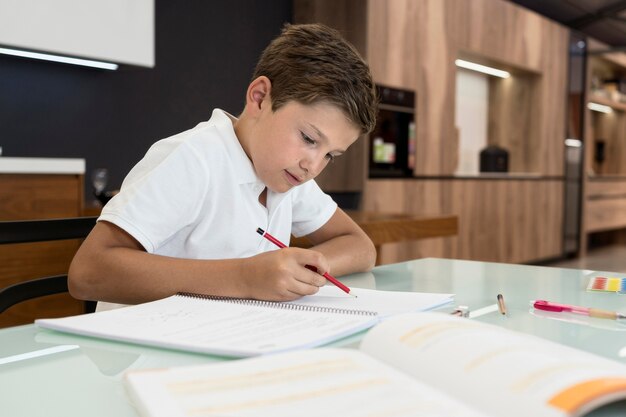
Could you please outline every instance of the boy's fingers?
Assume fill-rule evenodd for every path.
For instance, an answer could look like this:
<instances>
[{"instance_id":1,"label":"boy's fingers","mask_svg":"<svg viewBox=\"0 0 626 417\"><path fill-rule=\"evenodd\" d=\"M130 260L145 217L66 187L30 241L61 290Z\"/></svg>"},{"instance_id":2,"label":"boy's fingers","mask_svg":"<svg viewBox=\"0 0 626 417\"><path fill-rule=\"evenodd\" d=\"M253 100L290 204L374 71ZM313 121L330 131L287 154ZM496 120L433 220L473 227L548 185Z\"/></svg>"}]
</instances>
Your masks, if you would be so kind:
<instances>
[{"instance_id":1,"label":"boy's fingers","mask_svg":"<svg viewBox=\"0 0 626 417\"><path fill-rule=\"evenodd\" d=\"M327 272L329 272L329 266L327 261L324 255L319 252L312 250L306 249L300 254L299 261L304 263L306 268L320 275L322 275Z\"/></svg>"},{"instance_id":2,"label":"boy's fingers","mask_svg":"<svg viewBox=\"0 0 626 417\"><path fill-rule=\"evenodd\" d=\"M315 269L309 265L306 265L301 274L299 274L294 278L298 281L302 283L317 287L320 287L326 284L326 280L323 276L316 272L316 269Z\"/></svg>"},{"instance_id":3,"label":"boy's fingers","mask_svg":"<svg viewBox=\"0 0 626 417\"><path fill-rule=\"evenodd\" d=\"M317 278L311 283L318 286L322 286L326 284L326 280L317 268L313 266L309 265L305 265L305 267L315 273L315 274Z\"/></svg>"},{"instance_id":4,"label":"boy's fingers","mask_svg":"<svg viewBox=\"0 0 626 417\"><path fill-rule=\"evenodd\" d=\"M318 286L309 284L295 279L292 285L288 290L299 297L307 295L312 295L318 292L319 288Z\"/></svg>"}]
</instances>

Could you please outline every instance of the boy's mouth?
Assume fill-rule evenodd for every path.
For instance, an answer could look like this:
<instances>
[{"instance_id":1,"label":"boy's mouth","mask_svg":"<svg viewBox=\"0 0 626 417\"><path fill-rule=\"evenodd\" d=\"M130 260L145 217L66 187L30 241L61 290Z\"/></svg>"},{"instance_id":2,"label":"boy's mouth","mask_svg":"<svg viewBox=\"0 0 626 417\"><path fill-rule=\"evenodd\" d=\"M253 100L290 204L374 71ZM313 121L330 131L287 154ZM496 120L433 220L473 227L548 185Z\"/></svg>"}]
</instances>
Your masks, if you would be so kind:
<instances>
[{"instance_id":1,"label":"boy's mouth","mask_svg":"<svg viewBox=\"0 0 626 417\"><path fill-rule=\"evenodd\" d=\"M285 170L287 181L294 186L297 186L301 184L302 182L302 180L298 177L290 173L289 171Z\"/></svg>"}]
</instances>

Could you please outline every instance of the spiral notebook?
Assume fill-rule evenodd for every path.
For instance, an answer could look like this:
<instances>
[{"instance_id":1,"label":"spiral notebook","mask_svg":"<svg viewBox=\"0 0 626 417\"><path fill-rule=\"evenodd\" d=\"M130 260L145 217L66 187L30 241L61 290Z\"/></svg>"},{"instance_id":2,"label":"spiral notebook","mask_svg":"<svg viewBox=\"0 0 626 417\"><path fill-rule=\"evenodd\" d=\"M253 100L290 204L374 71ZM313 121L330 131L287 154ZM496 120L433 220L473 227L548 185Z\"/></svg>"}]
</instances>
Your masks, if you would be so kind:
<instances>
[{"instance_id":1,"label":"spiral notebook","mask_svg":"<svg viewBox=\"0 0 626 417\"><path fill-rule=\"evenodd\" d=\"M40 319L35 322L39 327L77 334L174 349L236 357L246 357L320 346L362 331L374 325L382 318L402 312L428 310L451 301L450 294L431 294L352 289L360 298L343 296L339 299L336 288L325 288L316 301L314 296L286 303L219 297L182 293L156 301L118 309L57 319ZM357 308L372 305L377 309Z\"/></svg>"}]
</instances>

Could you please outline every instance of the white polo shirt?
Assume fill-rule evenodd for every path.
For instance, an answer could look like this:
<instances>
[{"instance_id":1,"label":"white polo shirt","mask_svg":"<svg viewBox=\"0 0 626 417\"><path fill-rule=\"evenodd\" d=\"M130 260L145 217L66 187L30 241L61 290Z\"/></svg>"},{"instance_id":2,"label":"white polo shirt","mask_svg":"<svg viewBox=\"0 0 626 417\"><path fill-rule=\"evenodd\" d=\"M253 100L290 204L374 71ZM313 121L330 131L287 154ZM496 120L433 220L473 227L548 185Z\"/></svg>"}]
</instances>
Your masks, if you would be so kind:
<instances>
[{"instance_id":1,"label":"white polo shirt","mask_svg":"<svg viewBox=\"0 0 626 417\"><path fill-rule=\"evenodd\" d=\"M216 108L209 121L201 123L192 129L155 143L140 162L133 168L123 182L120 192L105 206L99 219L113 223L132 235L149 253L183 258L204 259L220 259L248 257L277 248L255 231L261 227L285 243L289 244L290 234L301 236L314 232L326 223L337 209L336 203L311 180L284 193L274 193L268 189L267 208L260 204L257 198L265 186L257 176L253 166L236 137L230 115Z\"/></svg>"}]
</instances>

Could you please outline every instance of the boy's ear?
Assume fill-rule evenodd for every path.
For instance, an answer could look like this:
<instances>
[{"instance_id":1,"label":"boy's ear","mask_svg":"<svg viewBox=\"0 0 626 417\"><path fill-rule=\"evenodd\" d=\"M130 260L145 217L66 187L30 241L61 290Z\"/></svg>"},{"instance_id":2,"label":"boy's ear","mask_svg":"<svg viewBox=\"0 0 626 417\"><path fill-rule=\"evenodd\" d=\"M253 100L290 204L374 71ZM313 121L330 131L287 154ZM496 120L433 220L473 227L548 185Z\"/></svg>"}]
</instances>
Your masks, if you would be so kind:
<instances>
[{"instance_id":1,"label":"boy's ear","mask_svg":"<svg viewBox=\"0 0 626 417\"><path fill-rule=\"evenodd\" d=\"M260 76L251 82L248 88L246 98L246 106L253 114L261 110L262 106L271 105L271 100L270 96L271 88L271 81L265 76Z\"/></svg>"}]
</instances>

